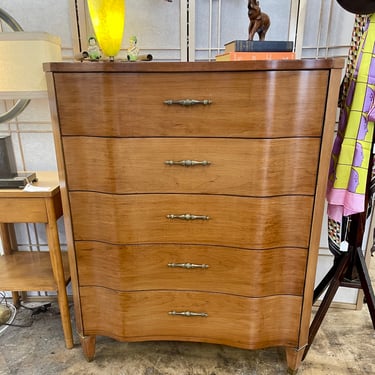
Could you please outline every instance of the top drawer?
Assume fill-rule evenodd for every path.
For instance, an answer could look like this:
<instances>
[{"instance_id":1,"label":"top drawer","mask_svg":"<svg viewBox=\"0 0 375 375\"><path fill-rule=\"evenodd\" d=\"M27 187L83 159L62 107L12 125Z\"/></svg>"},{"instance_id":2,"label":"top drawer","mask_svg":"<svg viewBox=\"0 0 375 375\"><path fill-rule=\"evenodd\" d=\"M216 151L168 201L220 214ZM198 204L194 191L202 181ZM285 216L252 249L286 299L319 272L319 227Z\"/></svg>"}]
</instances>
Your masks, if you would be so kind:
<instances>
[{"instance_id":1,"label":"top drawer","mask_svg":"<svg viewBox=\"0 0 375 375\"><path fill-rule=\"evenodd\" d=\"M55 80L58 110L62 135L120 136L125 137L158 136L201 136L258 138L263 137L271 138L295 136L320 136L325 109L326 89L329 75L327 71L303 71L206 72L146 73L55 73ZM199 104L187 106L178 104L164 104L169 100L185 100L210 100L211 104Z\"/></svg>"}]
</instances>

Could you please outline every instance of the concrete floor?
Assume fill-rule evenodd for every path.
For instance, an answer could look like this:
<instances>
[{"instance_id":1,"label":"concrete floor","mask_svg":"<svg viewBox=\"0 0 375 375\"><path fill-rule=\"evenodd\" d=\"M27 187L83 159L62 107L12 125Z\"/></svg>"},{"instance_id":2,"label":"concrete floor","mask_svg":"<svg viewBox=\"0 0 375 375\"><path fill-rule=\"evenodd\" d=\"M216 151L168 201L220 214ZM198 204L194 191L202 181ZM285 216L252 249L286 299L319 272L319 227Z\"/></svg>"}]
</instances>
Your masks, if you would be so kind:
<instances>
[{"instance_id":1,"label":"concrete floor","mask_svg":"<svg viewBox=\"0 0 375 375\"><path fill-rule=\"evenodd\" d=\"M75 347L70 350L65 349L58 309L54 302L47 312L32 316L29 310L22 309L18 312L14 323L25 325L32 323L29 328L9 327L0 336L0 375L53 375L57 374L112 375L271 375L286 374L286 360L283 348L272 348L254 351L243 350L224 346L197 343L167 342L120 343L108 338L97 337L96 358L90 364L84 359L77 336L75 336ZM360 311L331 308L326 317L305 360L301 366L297 375L375 375L375 334L367 306ZM374 281L375 270L373 265L370 272Z\"/></svg>"}]
</instances>

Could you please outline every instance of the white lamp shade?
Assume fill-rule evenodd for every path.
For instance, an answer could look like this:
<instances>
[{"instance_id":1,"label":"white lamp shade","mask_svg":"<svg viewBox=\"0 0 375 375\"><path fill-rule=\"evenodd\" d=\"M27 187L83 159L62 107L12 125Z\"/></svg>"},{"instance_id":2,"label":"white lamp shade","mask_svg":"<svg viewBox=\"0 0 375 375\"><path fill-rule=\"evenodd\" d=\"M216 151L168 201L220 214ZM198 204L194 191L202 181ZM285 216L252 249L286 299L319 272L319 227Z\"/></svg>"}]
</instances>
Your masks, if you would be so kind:
<instances>
[{"instance_id":1,"label":"white lamp shade","mask_svg":"<svg viewBox=\"0 0 375 375\"><path fill-rule=\"evenodd\" d=\"M60 38L43 32L0 32L0 99L29 99L47 97L47 89L45 75L42 64L45 62L50 62L61 61L61 43Z\"/></svg>"}]
</instances>

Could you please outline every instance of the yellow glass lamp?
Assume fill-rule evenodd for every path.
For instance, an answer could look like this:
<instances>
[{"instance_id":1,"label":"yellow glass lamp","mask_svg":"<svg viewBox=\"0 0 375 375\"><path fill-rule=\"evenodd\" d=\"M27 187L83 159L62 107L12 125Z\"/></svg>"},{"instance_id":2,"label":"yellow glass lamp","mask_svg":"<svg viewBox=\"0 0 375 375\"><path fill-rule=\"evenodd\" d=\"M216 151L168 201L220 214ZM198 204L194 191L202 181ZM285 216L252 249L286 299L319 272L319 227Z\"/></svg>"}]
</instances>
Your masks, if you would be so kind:
<instances>
[{"instance_id":1,"label":"yellow glass lamp","mask_svg":"<svg viewBox=\"0 0 375 375\"><path fill-rule=\"evenodd\" d=\"M109 57L110 61L114 61L114 58L120 50L123 36L125 20L125 0L87 0L88 7L91 20L98 43L104 54Z\"/></svg>"}]
</instances>

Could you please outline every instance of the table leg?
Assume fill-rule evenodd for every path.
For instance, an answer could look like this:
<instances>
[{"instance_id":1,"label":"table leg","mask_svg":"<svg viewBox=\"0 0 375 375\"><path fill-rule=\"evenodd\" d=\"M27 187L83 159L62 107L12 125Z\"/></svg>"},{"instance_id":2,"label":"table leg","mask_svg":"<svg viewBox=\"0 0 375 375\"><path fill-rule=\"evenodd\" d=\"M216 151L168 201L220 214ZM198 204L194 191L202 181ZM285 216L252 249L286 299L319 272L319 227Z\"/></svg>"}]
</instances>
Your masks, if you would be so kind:
<instances>
[{"instance_id":1,"label":"table leg","mask_svg":"<svg viewBox=\"0 0 375 375\"><path fill-rule=\"evenodd\" d=\"M53 200L49 199L46 199L47 212L48 216L48 223L46 223L46 229L49 251L51 259L53 273L57 286L58 302L60 310L62 325L63 328L66 346L69 350L74 346L73 340L70 316L68 300L66 290L65 278L60 245L57 226L57 219Z\"/></svg>"},{"instance_id":2,"label":"table leg","mask_svg":"<svg viewBox=\"0 0 375 375\"><path fill-rule=\"evenodd\" d=\"M14 249L13 245L15 242L15 237L14 226L11 224L4 223L0 223L0 235L5 256L7 255L11 255L11 254ZM19 292L15 291L12 291L12 297L13 303L17 309L20 305L20 297Z\"/></svg>"}]
</instances>

